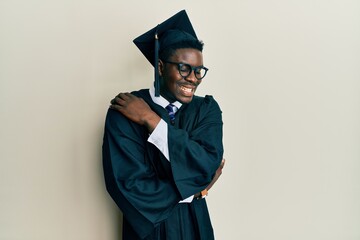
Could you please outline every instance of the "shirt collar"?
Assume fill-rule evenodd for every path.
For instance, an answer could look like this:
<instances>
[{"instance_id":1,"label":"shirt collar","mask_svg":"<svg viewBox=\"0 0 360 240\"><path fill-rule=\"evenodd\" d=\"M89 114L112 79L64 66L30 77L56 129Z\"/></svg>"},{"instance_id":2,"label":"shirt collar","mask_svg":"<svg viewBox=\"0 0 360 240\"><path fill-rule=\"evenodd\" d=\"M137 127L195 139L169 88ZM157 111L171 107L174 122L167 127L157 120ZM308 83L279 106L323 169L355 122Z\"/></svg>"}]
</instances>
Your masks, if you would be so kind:
<instances>
[{"instance_id":1,"label":"shirt collar","mask_svg":"<svg viewBox=\"0 0 360 240\"><path fill-rule=\"evenodd\" d=\"M170 102L160 95L159 97L155 97L155 89L153 85L152 85L149 90L149 92L153 102L159 105L164 108L168 105L170 104ZM182 105L183 104L178 101L174 101L176 102L171 103L177 107L177 109L181 109L180 108Z\"/></svg>"}]
</instances>

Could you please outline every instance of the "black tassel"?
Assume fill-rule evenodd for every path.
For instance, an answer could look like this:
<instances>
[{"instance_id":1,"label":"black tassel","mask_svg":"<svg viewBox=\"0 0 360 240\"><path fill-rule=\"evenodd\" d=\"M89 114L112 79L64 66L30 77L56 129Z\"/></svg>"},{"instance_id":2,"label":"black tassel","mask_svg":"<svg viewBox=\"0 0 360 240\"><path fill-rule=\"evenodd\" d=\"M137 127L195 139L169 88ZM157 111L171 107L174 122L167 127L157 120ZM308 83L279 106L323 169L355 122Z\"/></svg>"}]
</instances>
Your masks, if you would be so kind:
<instances>
[{"instance_id":1,"label":"black tassel","mask_svg":"<svg viewBox=\"0 0 360 240\"><path fill-rule=\"evenodd\" d=\"M159 56L159 42L157 30L156 29L155 36L155 57L154 61L155 77L155 95L156 97L160 96L160 89L159 72L158 68Z\"/></svg>"}]
</instances>

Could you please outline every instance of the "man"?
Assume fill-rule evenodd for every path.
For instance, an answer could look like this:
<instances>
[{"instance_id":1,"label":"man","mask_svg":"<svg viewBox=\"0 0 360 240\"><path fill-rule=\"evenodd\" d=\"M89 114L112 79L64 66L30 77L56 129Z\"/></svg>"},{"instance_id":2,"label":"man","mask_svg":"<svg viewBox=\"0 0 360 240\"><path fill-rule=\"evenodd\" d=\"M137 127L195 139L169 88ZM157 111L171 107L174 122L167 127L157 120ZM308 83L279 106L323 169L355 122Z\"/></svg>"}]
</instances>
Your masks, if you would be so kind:
<instances>
[{"instance_id":1,"label":"man","mask_svg":"<svg viewBox=\"0 0 360 240\"><path fill-rule=\"evenodd\" d=\"M202 43L198 39L184 10L137 38L134 42L155 68L155 83L153 87L130 93L121 93L111 101L112 104L107 114L105 128L103 148L103 162L106 185L108 191L123 213L123 240L135 240L139 239L154 240L212 240L214 236L205 199L207 192L220 175L223 166L222 123L221 110L212 96L200 97L193 95L205 76L208 69L203 66Z\"/></svg>"}]
</instances>

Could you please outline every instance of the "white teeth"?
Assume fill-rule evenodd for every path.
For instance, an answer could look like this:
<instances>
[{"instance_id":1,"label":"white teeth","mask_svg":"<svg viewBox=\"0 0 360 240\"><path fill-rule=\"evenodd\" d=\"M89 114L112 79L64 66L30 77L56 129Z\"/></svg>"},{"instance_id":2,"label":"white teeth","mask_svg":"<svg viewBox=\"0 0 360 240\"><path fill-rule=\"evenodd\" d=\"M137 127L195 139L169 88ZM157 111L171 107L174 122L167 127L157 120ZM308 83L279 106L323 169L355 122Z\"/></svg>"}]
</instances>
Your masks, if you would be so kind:
<instances>
[{"instance_id":1,"label":"white teeth","mask_svg":"<svg viewBox=\"0 0 360 240\"><path fill-rule=\"evenodd\" d=\"M187 88L183 86L181 86L180 89L186 92L191 93L192 91L192 89L191 88Z\"/></svg>"}]
</instances>

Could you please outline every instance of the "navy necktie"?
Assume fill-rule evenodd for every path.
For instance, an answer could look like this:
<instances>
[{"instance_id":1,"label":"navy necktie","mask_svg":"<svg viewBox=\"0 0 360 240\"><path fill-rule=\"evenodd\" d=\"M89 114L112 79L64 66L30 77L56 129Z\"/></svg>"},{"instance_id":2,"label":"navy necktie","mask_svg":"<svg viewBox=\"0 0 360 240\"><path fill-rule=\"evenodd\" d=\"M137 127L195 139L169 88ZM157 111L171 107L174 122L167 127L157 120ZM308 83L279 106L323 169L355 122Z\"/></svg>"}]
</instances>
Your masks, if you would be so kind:
<instances>
[{"instance_id":1,"label":"navy necktie","mask_svg":"<svg viewBox=\"0 0 360 240\"><path fill-rule=\"evenodd\" d=\"M171 124L173 125L175 122L175 118L176 106L172 104L170 104L166 106L166 109L168 112Z\"/></svg>"}]
</instances>

